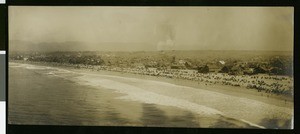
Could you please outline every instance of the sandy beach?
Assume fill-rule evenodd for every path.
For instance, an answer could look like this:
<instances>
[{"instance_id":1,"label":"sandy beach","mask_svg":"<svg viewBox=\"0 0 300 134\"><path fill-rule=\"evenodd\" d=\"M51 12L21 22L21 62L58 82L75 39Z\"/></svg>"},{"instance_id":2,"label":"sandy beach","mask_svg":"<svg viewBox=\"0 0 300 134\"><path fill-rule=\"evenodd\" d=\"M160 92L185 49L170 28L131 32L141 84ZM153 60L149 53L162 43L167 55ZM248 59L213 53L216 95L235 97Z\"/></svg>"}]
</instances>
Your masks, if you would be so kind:
<instances>
[{"instance_id":1,"label":"sandy beach","mask_svg":"<svg viewBox=\"0 0 300 134\"><path fill-rule=\"evenodd\" d=\"M74 118L84 120L95 116L101 119L105 118L103 114L97 112L97 106L113 107L117 114L111 116L106 122L93 121L87 120L80 124L93 125L123 125L146 126L205 127L218 127L275 128L290 128L293 116L293 98L289 98L285 96L268 95L244 88L214 85L206 85L192 81L177 79L172 79L150 76L139 75L105 71L92 71L85 69L75 69L64 67L55 67L38 65L14 63L9 63L10 69L10 79L18 76L11 76L13 71L20 68L31 71L46 79L58 79L70 82L74 89L78 90L82 95L76 95L75 100L61 99L65 102L57 102L54 104L61 103L70 104L73 100L77 106L80 99L84 104L89 103L88 105L80 105L89 109L92 107L86 107L92 105L95 111L93 111L94 115L85 115L81 118L77 118L76 110L80 113L79 111L84 112L82 108L78 109L76 107L66 106L74 110ZM18 110L16 106L23 107L18 103L22 98L26 103L26 96L19 93L23 91L17 91L19 86L25 86L17 83L19 82L10 80L9 86L9 114L9 118L13 124L27 124L22 120L18 120L17 112ZM55 117L53 124L58 123L68 125L73 124L69 121L63 122L57 118L66 114L63 108L54 108L54 112L50 113ZM166 122L157 120L149 124L140 122L148 122L153 118L161 118L165 117ZM39 98L37 103L47 104L51 98ZM43 89L47 83L41 83L40 87L35 87L38 85L29 85L37 90ZM111 122L112 118L119 116L123 119L117 122ZM58 90L54 90L52 95L57 94L65 95ZM148 115L141 118L142 113ZM163 113L167 116L157 116ZM26 123L39 123L30 121ZM67 91L72 94L72 90ZM47 122L39 122L43 124ZM24 79L25 82L30 82ZM100 100L98 95L101 95ZM105 103L100 101L107 101ZM124 121L125 119L131 121ZM191 120L187 123L190 118Z\"/></svg>"}]
</instances>

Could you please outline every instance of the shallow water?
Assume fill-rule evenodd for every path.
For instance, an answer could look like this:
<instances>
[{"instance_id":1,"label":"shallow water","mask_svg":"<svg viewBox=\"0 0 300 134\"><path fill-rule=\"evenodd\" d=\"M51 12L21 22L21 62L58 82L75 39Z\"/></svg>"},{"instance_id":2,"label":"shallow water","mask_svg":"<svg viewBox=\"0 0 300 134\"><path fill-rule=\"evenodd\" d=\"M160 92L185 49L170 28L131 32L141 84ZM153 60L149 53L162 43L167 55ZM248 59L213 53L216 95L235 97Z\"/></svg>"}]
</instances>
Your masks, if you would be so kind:
<instances>
[{"instance_id":1,"label":"shallow water","mask_svg":"<svg viewBox=\"0 0 300 134\"><path fill-rule=\"evenodd\" d=\"M192 94L196 89L166 83L139 79L87 73L79 73L68 70L50 67L40 66L25 64L10 63L9 74L9 124L29 124L52 125L88 125L92 126L96 125L107 126L107 125L120 126L128 125L133 126L157 126L180 127L216 127L220 128L227 127L231 128L238 127L267 127L272 126L272 128L281 127L289 127L287 121L279 119L276 123L281 125L269 125L273 120L260 123L255 123L237 118L232 118L227 110L221 108L220 103L215 104L215 101L221 101L225 99L233 101L236 100L246 103L252 108L263 106L267 104L258 103L254 103L249 100L231 97L214 92L203 91L197 94L205 99L198 99L193 101L183 94L182 90L190 90ZM271 109L279 110L280 114L286 114L283 116L289 116L289 110L271 107ZM215 97L220 98L209 101L204 98L206 97ZM178 93L166 93L173 90Z\"/></svg>"}]
</instances>

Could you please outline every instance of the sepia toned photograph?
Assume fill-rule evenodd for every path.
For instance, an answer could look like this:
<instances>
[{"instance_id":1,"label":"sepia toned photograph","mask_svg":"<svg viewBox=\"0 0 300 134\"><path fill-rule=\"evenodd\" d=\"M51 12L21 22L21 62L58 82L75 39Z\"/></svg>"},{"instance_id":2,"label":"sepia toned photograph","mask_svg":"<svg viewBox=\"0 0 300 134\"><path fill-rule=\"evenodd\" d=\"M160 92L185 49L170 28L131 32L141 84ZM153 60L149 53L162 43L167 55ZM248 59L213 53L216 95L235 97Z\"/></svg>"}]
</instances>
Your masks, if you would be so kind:
<instances>
[{"instance_id":1,"label":"sepia toned photograph","mask_svg":"<svg viewBox=\"0 0 300 134\"><path fill-rule=\"evenodd\" d=\"M131 6L8 6L8 60L8 124L19 125L52 125L75 126L121 126L144 127L212 128L283 129L294 129L294 76L293 72L294 22L294 7L227 7L181 6L173 7L145 6L141 7Z\"/></svg>"}]
</instances>

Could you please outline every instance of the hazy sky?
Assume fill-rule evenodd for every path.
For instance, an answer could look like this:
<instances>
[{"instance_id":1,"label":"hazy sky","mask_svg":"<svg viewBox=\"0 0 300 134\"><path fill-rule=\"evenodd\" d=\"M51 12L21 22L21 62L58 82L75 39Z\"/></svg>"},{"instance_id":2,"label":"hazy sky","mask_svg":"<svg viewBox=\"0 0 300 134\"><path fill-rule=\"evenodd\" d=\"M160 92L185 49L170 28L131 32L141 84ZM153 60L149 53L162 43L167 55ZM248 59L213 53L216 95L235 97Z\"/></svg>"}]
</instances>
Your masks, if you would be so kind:
<instances>
[{"instance_id":1,"label":"hazy sky","mask_svg":"<svg viewBox=\"0 0 300 134\"><path fill-rule=\"evenodd\" d=\"M49 7L45 6L41 7L19 6L9 7L9 40L15 40L26 41L34 43L49 42L62 42L75 41L100 45L107 43L123 43L127 49L131 47L130 44L151 45L158 50L172 49L177 50L185 49L190 50L278 50L293 50L293 8L289 7Z\"/></svg>"}]
</instances>

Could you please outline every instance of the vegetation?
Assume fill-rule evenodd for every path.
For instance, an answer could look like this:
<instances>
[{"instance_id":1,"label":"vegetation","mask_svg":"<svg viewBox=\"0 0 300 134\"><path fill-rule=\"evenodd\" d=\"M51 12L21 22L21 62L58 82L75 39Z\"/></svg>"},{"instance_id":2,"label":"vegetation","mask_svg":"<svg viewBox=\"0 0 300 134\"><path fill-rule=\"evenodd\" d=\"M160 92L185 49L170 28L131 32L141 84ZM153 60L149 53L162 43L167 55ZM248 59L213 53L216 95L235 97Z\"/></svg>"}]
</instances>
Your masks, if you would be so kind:
<instances>
[{"instance_id":1,"label":"vegetation","mask_svg":"<svg viewBox=\"0 0 300 134\"><path fill-rule=\"evenodd\" d=\"M152 52L94 52L87 51L83 52L50 52L46 53L36 52L14 52L10 53L10 60L22 60L40 62L49 62L69 64L74 64L93 65L130 68L143 67L149 68L150 67L160 69L189 69L196 70L200 73L207 73L211 72L226 73L234 75L238 75L243 74L248 75L259 74L280 75L293 76L293 70L292 57L293 56L279 53L271 53L267 52L259 54L253 52L252 56L249 52L245 54L240 54L236 58L237 52L227 53L226 54L213 52L204 54L198 51L186 52L182 51ZM226 64L219 64L221 60Z\"/></svg>"}]
</instances>

